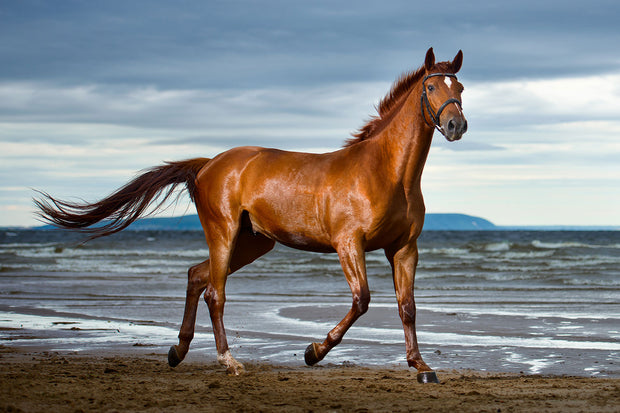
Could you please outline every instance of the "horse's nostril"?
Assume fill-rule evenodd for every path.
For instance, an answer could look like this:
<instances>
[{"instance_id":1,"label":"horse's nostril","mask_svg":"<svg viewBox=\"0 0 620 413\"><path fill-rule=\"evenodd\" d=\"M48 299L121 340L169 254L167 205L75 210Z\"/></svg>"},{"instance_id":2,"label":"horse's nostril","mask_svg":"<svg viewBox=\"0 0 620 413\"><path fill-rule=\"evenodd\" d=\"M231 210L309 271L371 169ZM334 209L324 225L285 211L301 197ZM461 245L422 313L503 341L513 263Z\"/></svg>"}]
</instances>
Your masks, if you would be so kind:
<instances>
[{"instance_id":1,"label":"horse's nostril","mask_svg":"<svg viewBox=\"0 0 620 413\"><path fill-rule=\"evenodd\" d=\"M468 124L466 120L464 122L463 129L463 133L465 133L466 132L468 128Z\"/></svg>"},{"instance_id":2,"label":"horse's nostril","mask_svg":"<svg viewBox=\"0 0 620 413\"><path fill-rule=\"evenodd\" d=\"M454 131L454 130L456 126L455 122L453 121L455 120L450 120L448 123L448 130L453 131Z\"/></svg>"}]
</instances>

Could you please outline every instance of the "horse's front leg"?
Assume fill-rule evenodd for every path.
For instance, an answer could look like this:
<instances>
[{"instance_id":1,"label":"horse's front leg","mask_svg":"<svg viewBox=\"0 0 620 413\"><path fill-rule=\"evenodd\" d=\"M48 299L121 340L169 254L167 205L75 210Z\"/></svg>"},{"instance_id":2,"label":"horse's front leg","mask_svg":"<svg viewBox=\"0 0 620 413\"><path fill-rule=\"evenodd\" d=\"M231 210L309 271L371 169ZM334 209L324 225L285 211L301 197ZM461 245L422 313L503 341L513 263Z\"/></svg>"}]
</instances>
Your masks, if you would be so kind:
<instances>
[{"instance_id":1,"label":"horse's front leg","mask_svg":"<svg viewBox=\"0 0 620 413\"><path fill-rule=\"evenodd\" d=\"M322 360L331 349L341 342L344 335L357 319L367 311L370 300L370 294L367 282L365 263L365 254L361 243L351 239L338 246L337 250L346 279L351 289L352 295L352 307L344 318L328 333L327 337L323 343L313 343L309 345L305 352L305 361L307 365L313 365Z\"/></svg>"},{"instance_id":2,"label":"horse's front leg","mask_svg":"<svg viewBox=\"0 0 620 413\"><path fill-rule=\"evenodd\" d=\"M394 252L386 249L385 253L393 269L393 277L398 307L404 330L406 346L406 356L409 367L415 367L418 371L417 378L419 382L426 383L439 383L436 374L423 360L418 345L415 325L416 319L416 308L414 296L414 286L415 272L418 260L418 253L417 244L415 241L398 249Z\"/></svg>"}]
</instances>

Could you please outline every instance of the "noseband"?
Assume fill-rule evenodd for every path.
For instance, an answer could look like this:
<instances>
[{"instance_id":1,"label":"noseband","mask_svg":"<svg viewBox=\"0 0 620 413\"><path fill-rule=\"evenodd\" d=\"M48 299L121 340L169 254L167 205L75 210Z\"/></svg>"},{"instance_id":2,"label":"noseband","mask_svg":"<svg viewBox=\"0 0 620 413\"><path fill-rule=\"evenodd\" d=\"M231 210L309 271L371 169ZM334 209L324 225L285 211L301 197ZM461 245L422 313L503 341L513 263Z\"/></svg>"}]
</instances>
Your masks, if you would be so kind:
<instances>
[{"instance_id":1,"label":"noseband","mask_svg":"<svg viewBox=\"0 0 620 413\"><path fill-rule=\"evenodd\" d=\"M426 124L432 127L433 126L445 136L445 132L440 124L440 118L441 114L448 104L455 103L462 111L462 106L461 101L455 98L451 98L445 101L440 107L436 113L432 110L426 91L426 87L425 83L428 78L438 76L447 76L452 78L457 79L456 74L446 73L434 73L428 75L424 77L423 82L423 91L421 97L421 109L423 118ZM433 122L433 125L429 124L424 113L425 107L428 112Z\"/></svg>"}]
</instances>

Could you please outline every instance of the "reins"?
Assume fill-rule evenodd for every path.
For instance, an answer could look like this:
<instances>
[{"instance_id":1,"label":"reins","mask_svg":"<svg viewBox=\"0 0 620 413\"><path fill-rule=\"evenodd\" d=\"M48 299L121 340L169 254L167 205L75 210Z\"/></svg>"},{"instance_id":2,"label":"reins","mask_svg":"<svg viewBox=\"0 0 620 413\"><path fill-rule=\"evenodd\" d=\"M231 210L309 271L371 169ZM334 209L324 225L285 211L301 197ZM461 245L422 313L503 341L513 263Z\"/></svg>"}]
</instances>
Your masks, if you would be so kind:
<instances>
[{"instance_id":1,"label":"reins","mask_svg":"<svg viewBox=\"0 0 620 413\"><path fill-rule=\"evenodd\" d=\"M435 128L445 136L445 132L440 124L440 118L441 114L447 105L454 103L458 105L459 109L462 109L461 101L455 98L451 98L445 101L440 107L436 113L432 110L426 91L426 87L425 83L428 78L438 76L447 76L452 78L457 79L456 74L446 73L433 73L424 77L422 82L423 86L423 91L421 95L421 109L424 121L428 125ZM433 125L429 124L424 113L425 107L427 111L433 122Z\"/></svg>"}]
</instances>

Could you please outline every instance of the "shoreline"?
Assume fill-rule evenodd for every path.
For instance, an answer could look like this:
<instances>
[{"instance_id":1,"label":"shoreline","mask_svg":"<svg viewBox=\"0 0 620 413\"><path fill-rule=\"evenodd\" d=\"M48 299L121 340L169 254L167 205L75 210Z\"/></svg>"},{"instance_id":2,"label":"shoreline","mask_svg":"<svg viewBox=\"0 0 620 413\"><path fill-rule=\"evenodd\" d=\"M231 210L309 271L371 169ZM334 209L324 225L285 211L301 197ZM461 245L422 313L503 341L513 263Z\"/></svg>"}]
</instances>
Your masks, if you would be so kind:
<instances>
[{"instance_id":1,"label":"shoreline","mask_svg":"<svg viewBox=\"0 0 620 413\"><path fill-rule=\"evenodd\" d=\"M198 362L190 359L173 369L166 364L166 355L145 347L138 352L87 354L67 354L44 351L30 351L2 345L0 353L3 368L0 374L0 411L273 411L399 411L420 410L451 411L563 411L617 411L620 401L620 379L477 372L477 371L438 370L440 385L417 383L415 371L395 366L383 367L365 367L344 363L340 365L328 364L313 367L281 365L259 362L246 363L246 373L238 377L230 376L214 361Z\"/></svg>"},{"instance_id":2,"label":"shoreline","mask_svg":"<svg viewBox=\"0 0 620 413\"><path fill-rule=\"evenodd\" d=\"M522 374L565 375L584 377L620 378L618 351L620 347L608 338L568 341L564 327L567 318L545 317L545 333L524 337L514 333L526 331L539 332L540 328L525 316L500 316L429 311L420 304L418 331L423 355L429 365L438 370L469 370ZM111 314L105 317L41 308L4 306L0 304L0 342L22 352L55 352L59 354L140 356L147 353L167 354L170 345L178 343L178 326L172 323L116 318ZM261 362L292 367L304 366L303 351L314 338L320 338L335 321L328 318L346 311L346 307L337 303L320 305L305 302L288 305L238 301L231 305L228 315L231 352L241 361ZM374 303L366 316L359 320L340 345L332 350L325 363L381 367L390 366L406 368L400 320L391 306ZM214 361L216 353L210 326L198 324L188 359L195 362ZM610 331L615 326L612 319L591 320L589 330ZM461 332L475 324L484 325L485 331ZM313 327L315 323L320 323L314 332L303 325ZM558 326L556 334L552 330L554 325Z\"/></svg>"}]
</instances>

